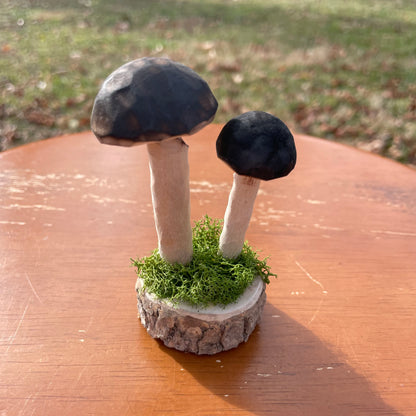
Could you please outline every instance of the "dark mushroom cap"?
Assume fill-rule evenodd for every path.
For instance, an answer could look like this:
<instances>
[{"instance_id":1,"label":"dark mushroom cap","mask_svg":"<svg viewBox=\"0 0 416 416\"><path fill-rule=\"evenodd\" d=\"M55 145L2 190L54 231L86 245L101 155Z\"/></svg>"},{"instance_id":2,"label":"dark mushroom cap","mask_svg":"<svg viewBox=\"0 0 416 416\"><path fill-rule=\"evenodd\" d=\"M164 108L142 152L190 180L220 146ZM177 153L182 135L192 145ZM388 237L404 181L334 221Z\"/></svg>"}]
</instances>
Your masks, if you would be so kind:
<instances>
[{"instance_id":1,"label":"dark mushroom cap","mask_svg":"<svg viewBox=\"0 0 416 416\"><path fill-rule=\"evenodd\" d=\"M293 137L289 129L280 119L266 112L250 111L232 119L224 126L219 135L216 144L217 153L218 157L229 165L238 174L265 180L269 180L289 175L296 163L296 149Z\"/></svg>"},{"instance_id":2,"label":"dark mushroom cap","mask_svg":"<svg viewBox=\"0 0 416 416\"><path fill-rule=\"evenodd\" d=\"M189 68L183 65L164 58L142 58L125 64L108 76L97 95L93 107L91 119L91 126L94 133L102 143L128 145L152 141L159 141L171 137L193 134L212 121L216 112L218 104L208 85L199 75Z\"/></svg>"}]
</instances>

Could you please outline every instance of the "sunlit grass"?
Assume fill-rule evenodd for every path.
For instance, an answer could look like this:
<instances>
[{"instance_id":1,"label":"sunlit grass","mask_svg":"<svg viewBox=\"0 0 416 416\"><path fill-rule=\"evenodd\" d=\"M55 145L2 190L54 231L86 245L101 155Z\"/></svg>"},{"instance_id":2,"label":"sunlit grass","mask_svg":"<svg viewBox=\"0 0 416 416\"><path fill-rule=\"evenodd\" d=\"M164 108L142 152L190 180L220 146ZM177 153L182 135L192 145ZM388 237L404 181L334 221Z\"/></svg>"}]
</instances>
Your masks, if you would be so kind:
<instances>
[{"instance_id":1,"label":"sunlit grass","mask_svg":"<svg viewBox=\"0 0 416 416\"><path fill-rule=\"evenodd\" d=\"M243 111L252 110L268 111L283 119L293 130L358 145L404 162L416 164L416 47L413 39L416 32L416 6L412 0L383 1L303 0L153 0L127 0L116 2L109 0L82 0L71 2L60 0L6 0L0 4L0 100L3 106L0 115L0 134L8 131L8 139L3 139L3 147L67 132L87 129L93 99L103 79L124 62L144 56L166 56L192 67L208 81L220 104L215 122L224 122ZM35 108L56 120L52 125L42 125L42 118L27 120L27 114Z\"/></svg>"}]
</instances>

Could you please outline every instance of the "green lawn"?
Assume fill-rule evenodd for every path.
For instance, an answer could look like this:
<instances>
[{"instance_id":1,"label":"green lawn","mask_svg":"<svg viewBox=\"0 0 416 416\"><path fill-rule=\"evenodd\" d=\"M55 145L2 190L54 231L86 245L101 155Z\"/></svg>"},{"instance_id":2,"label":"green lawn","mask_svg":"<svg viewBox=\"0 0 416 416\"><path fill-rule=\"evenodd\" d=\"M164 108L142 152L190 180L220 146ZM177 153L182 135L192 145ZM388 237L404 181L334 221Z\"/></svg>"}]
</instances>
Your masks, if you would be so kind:
<instances>
[{"instance_id":1,"label":"green lawn","mask_svg":"<svg viewBox=\"0 0 416 416\"><path fill-rule=\"evenodd\" d=\"M89 129L89 118L93 100L104 78L123 63L142 56L166 56L190 66L207 80L220 103L215 122L223 122L247 110L262 110L270 112L284 120L295 131L349 143L416 166L416 4L414 0L184 0L2 0L0 7L0 147L5 148L64 133Z\"/></svg>"}]
</instances>

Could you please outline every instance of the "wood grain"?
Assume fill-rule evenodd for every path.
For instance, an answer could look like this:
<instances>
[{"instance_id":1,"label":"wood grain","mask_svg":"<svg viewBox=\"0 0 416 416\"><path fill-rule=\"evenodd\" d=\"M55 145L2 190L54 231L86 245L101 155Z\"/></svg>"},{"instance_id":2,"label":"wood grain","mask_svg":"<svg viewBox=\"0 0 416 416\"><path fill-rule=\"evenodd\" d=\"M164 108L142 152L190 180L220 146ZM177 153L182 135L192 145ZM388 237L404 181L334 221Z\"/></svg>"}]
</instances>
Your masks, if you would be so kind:
<instances>
[{"instance_id":1,"label":"wood grain","mask_svg":"<svg viewBox=\"0 0 416 416\"><path fill-rule=\"evenodd\" d=\"M0 415L270 415L416 415L416 172L388 160L337 144L297 134L298 165L289 177L270 182L262 182L247 237L251 245L266 257L279 278L269 284L263 320L245 345L210 358L170 350L150 337L138 321L134 286L136 277L128 259L149 254L157 245L151 203L147 155L144 147L124 148L100 145L89 132L31 144L0 154ZM190 148L192 219L199 220L205 213L219 218L223 217L233 176L229 168L216 158L214 142L221 127L213 125L187 140Z\"/></svg>"}]
</instances>

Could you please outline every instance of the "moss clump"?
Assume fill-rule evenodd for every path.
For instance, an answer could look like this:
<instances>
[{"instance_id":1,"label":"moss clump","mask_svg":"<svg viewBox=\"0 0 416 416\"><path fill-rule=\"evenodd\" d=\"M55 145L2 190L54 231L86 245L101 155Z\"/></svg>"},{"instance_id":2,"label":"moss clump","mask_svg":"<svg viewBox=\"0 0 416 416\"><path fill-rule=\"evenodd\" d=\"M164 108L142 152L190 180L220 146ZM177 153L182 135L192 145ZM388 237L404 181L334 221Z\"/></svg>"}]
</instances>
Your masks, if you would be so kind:
<instances>
[{"instance_id":1,"label":"moss clump","mask_svg":"<svg viewBox=\"0 0 416 416\"><path fill-rule=\"evenodd\" d=\"M150 293L154 294L157 298L169 300L175 303L180 301L203 307L210 305L225 305L235 302L248 286L252 283L256 276L260 276L265 283L270 283L269 277L274 276L265 260L259 260L256 253L245 243L241 254L235 259L225 259L218 251L222 222L205 216L201 221L195 223L193 230L193 259L188 265L170 264L162 259L157 249L153 251L151 256L132 261L137 270L138 276L143 279L145 289Z\"/></svg>"}]
</instances>

